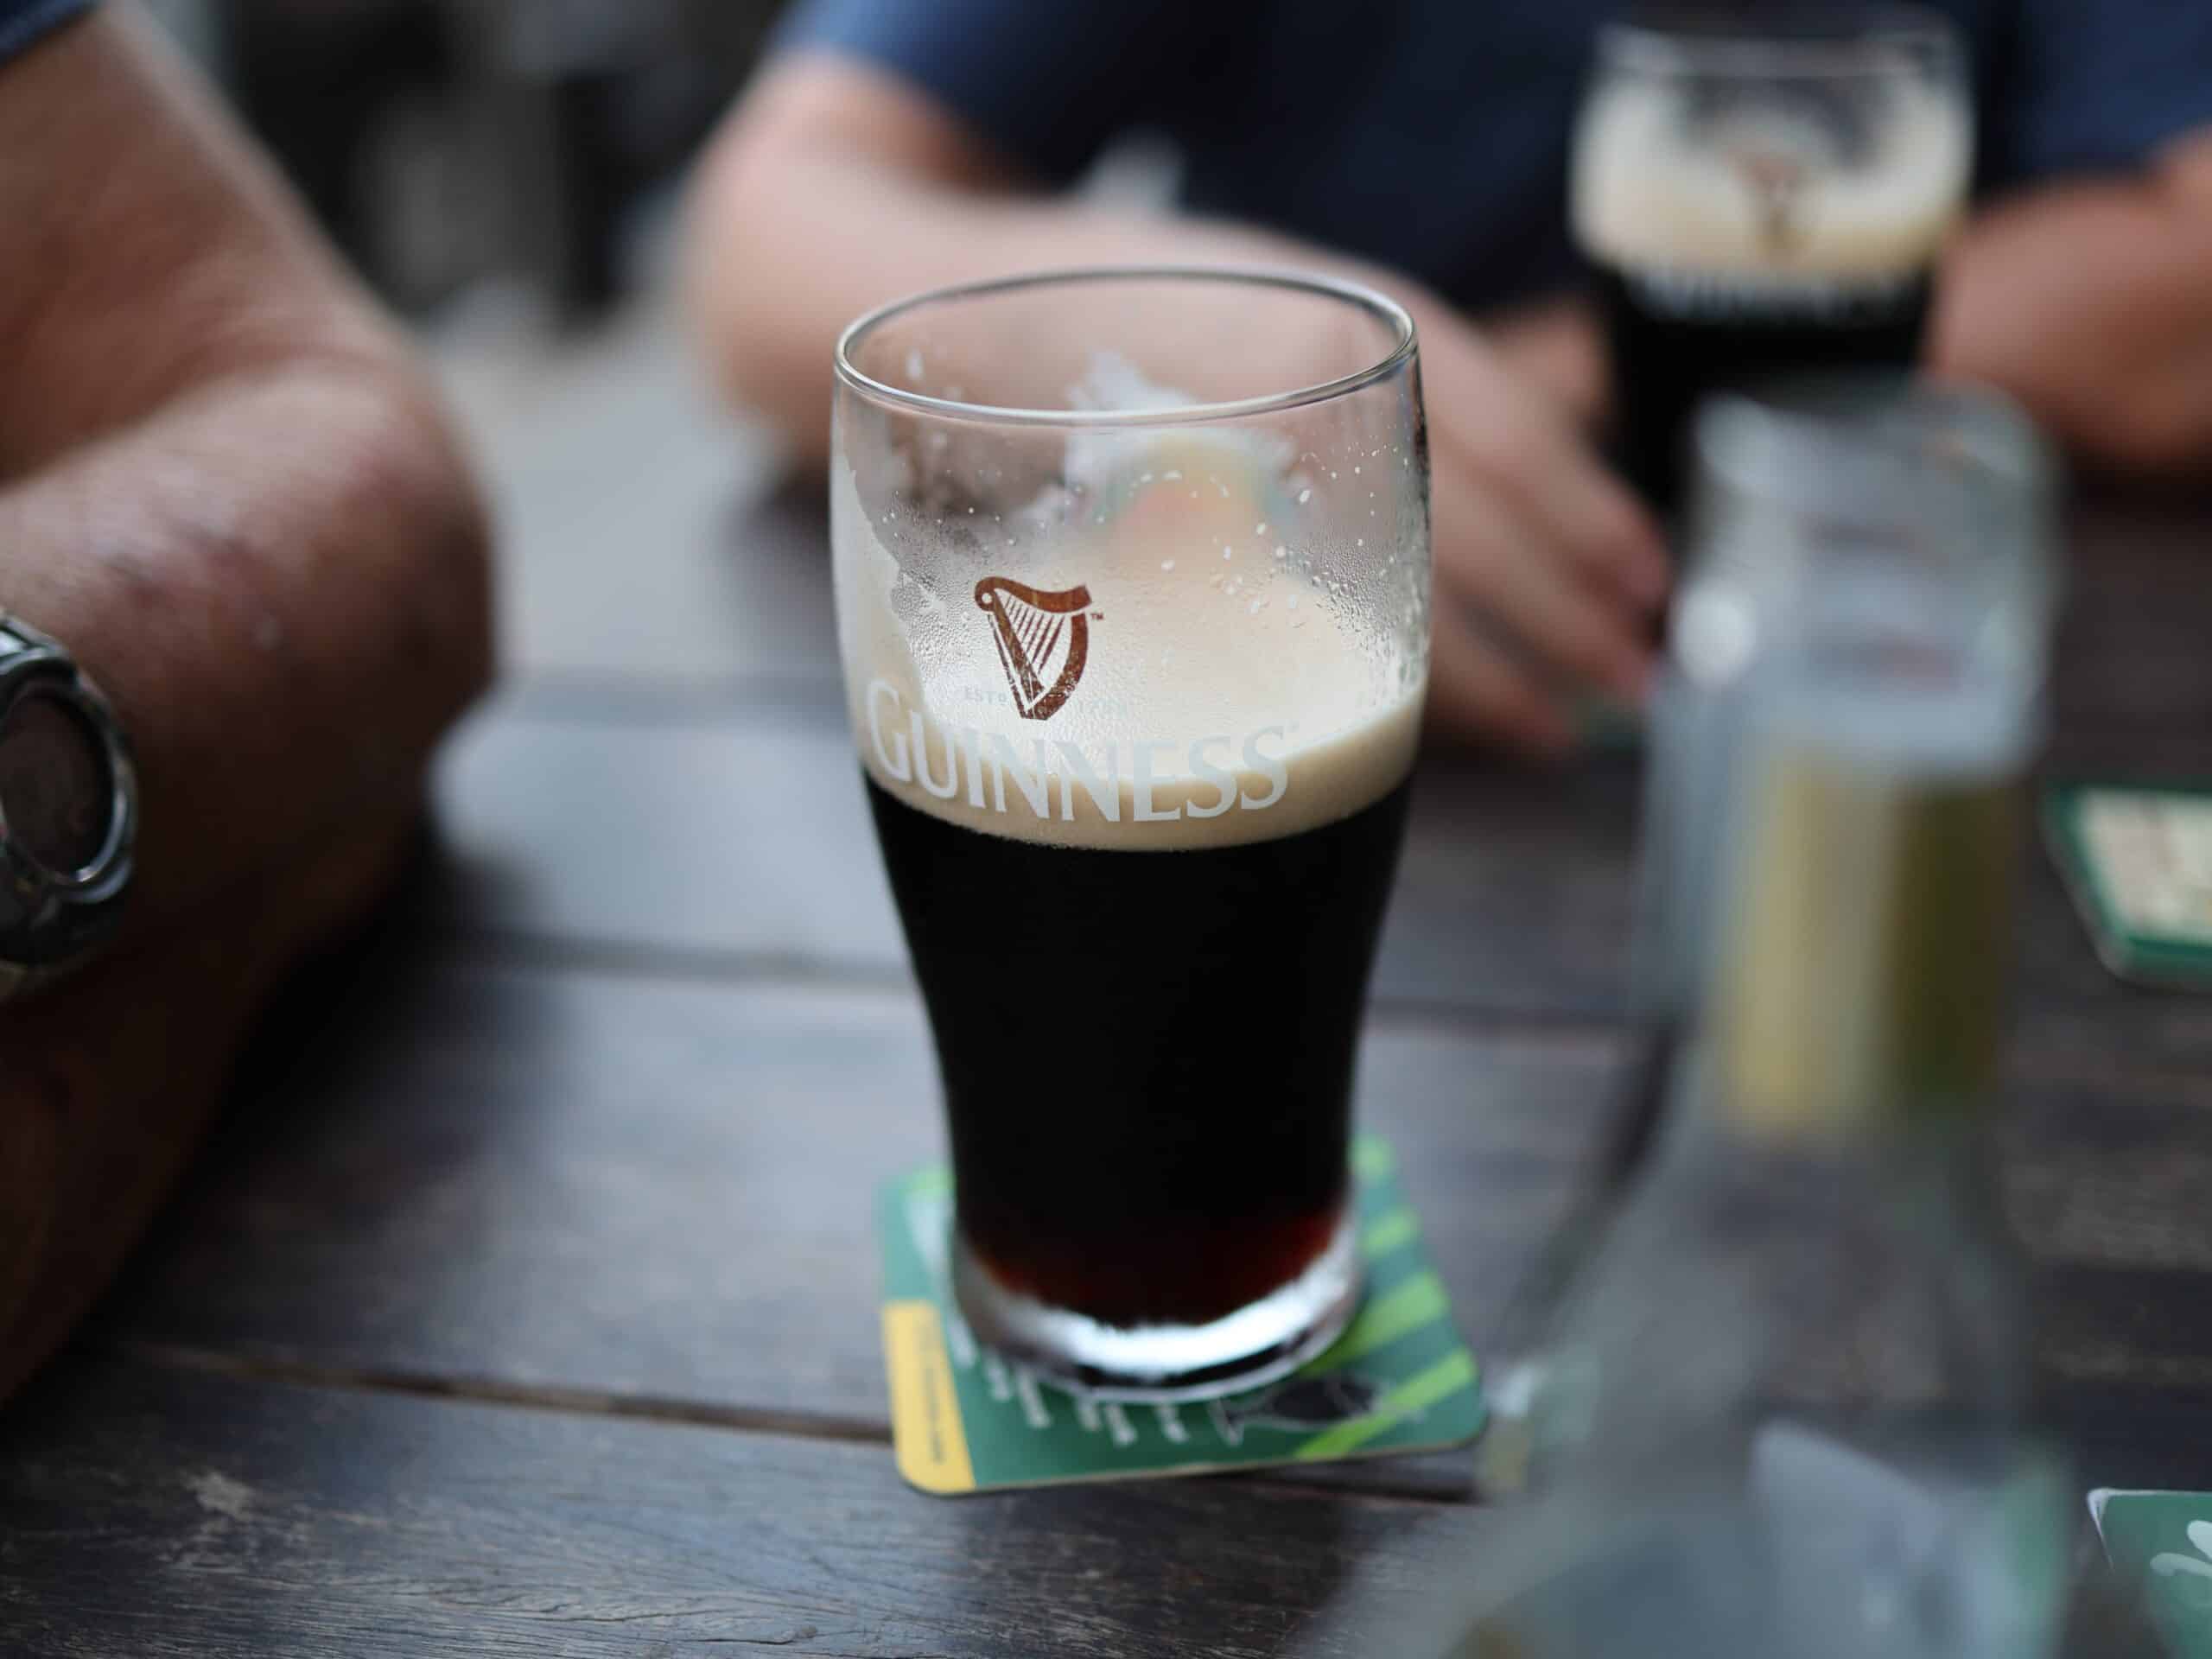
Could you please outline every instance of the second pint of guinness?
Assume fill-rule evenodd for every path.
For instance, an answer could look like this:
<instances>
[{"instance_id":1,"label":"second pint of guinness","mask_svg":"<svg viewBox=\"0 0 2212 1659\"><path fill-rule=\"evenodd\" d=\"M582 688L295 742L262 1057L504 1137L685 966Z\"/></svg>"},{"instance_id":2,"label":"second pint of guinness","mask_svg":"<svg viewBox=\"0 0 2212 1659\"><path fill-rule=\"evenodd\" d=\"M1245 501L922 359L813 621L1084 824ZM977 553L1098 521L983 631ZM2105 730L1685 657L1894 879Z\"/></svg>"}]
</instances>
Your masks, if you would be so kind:
<instances>
[{"instance_id":1,"label":"second pint of guinness","mask_svg":"<svg viewBox=\"0 0 2212 1659\"><path fill-rule=\"evenodd\" d=\"M1380 924L1402 841L1428 658L1427 506L1410 321L1387 300L1332 284L1215 273L1118 272L1033 279L913 301L857 323L841 346L832 538L842 652L859 766L934 1036L950 1125L957 1223L946 1259L963 1319L983 1340L1054 1375L1128 1396L1165 1399L1229 1391L1293 1368L1343 1329L1361 1284L1348 1161L1357 1034Z\"/></svg>"},{"instance_id":2,"label":"second pint of guinness","mask_svg":"<svg viewBox=\"0 0 2212 1659\"><path fill-rule=\"evenodd\" d=\"M1575 140L1571 208L1577 241L1594 270L1612 355L1622 462L1631 480L1662 509L1676 505L1689 421L1700 399L1717 389L1754 390L1769 378L1805 369L1910 365L1921 352L1937 258L1967 197L1972 159L1972 115L1960 45L1948 22L1931 14L1878 12L1874 25L1847 33L1819 29L1767 35L1621 26L1605 30Z\"/></svg>"}]
</instances>

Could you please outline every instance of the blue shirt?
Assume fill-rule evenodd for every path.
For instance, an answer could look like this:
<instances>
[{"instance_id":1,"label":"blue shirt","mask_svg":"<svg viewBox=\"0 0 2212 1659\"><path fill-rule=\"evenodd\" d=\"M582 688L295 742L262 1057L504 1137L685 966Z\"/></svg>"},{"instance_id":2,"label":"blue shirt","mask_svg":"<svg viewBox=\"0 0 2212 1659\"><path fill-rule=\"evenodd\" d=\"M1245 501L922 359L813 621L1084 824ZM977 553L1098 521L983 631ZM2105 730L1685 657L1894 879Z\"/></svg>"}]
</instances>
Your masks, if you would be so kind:
<instances>
[{"instance_id":1,"label":"blue shirt","mask_svg":"<svg viewBox=\"0 0 2212 1659\"><path fill-rule=\"evenodd\" d=\"M62 23L89 10L94 0L0 0L0 60L11 59Z\"/></svg>"},{"instance_id":2,"label":"blue shirt","mask_svg":"<svg viewBox=\"0 0 2212 1659\"><path fill-rule=\"evenodd\" d=\"M1575 272L1565 216L1568 140L1595 28L1623 10L1618 0L806 0L783 29L779 43L833 48L886 67L935 96L1010 156L1053 181L1069 180L1112 138L1133 128L1164 131L1185 155L1185 204L1276 228L1397 266L1473 307L1560 287ZM1978 167L1984 189L2063 174L2130 166L2179 131L2212 121L2212 0L1937 0L1969 40L1979 105Z\"/></svg>"}]
</instances>

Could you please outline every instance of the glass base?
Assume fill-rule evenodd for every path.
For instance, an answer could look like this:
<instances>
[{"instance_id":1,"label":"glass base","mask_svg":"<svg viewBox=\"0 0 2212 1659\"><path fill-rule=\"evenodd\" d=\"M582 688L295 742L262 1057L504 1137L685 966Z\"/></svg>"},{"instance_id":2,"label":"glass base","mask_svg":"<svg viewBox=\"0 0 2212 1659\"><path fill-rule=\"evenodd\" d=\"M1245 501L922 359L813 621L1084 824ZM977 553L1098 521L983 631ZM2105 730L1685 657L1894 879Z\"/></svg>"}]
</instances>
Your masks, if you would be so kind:
<instances>
[{"instance_id":1,"label":"glass base","mask_svg":"<svg viewBox=\"0 0 2212 1659\"><path fill-rule=\"evenodd\" d=\"M1077 1313L1047 1305L1001 1285L955 1234L952 1284L962 1313L976 1338L1020 1363L1105 1398L1148 1403L1202 1400L1246 1390L1290 1373L1326 1348L1345 1328L1357 1307L1363 1282L1353 1208L1349 1203L1328 1244L1300 1276L1260 1300L1205 1325L1109 1325Z\"/></svg>"}]
</instances>

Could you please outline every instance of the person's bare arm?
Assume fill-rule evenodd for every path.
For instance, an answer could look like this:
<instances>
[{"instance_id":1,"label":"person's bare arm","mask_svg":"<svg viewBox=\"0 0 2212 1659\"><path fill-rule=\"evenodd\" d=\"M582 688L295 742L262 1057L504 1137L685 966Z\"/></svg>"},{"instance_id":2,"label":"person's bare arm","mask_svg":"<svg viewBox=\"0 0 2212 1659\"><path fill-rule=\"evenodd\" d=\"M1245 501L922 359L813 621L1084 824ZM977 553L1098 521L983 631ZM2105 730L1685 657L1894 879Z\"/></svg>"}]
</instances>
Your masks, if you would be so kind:
<instances>
[{"instance_id":1,"label":"person's bare arm","mask_svg":"<svg viewBox=\"0 0 2212 1659\"><path fill-rule=\"evenodd\" d=\"M1930 356L1939 371L1997 385L2015 395L2073 450L2090 462L2134 474L2179 473L2202 467L2212 456L2212 132L2177 141L2138 177L2050 185L1993 205L1970 221L1942 268Z\"/></svg>"},{"instance_id":2,"label":"person's bare arm","mask_svg":"<svg viewBox=\"0 0 2212 1659\"><path fill-rule=\"evenodd\" d=\"M1251 227L1182 217L1150 217L1034 190L950 112L898 79L833 56L800 54L773 65L741 105L710 150L696 187L687 285L714 360L734 397L773 419L798 453L819 460L828 442L831 344L852 316L906 292L1021 270L1114 264L1248 264L1321 270L1368 282L1405 302L1420 326L1431 428L1440 601L1432 703L1446 721L1542 749L1564 746L1571 734L1557 693L1583 684L1634 696L1646 671L1645 617L1665 588L1663 552L1644 512L1583 446L1574 416L1535 376L1518 375L1452 308L1399 275Z\"/></svg>"},{"instance_id":3,"label":"person's bare arm","mask_svg":"<svg viewBox=\"0 0 2212 1659\"><path fill-rule=\"evenodd\" d=\"M106 7L0 71L0 606L71 645L130 729L143 782L137 886L124 938L83 975L0 1012L0 1391L52 1346L102 1281L159 1195L213 1100L253 1008L299 951L367 907L418 810L422 767L435 735L482 683L489 654L484 524L436 399L402 346L327 252L283 188L144 23Z\"/></svg>"}]
</instances>

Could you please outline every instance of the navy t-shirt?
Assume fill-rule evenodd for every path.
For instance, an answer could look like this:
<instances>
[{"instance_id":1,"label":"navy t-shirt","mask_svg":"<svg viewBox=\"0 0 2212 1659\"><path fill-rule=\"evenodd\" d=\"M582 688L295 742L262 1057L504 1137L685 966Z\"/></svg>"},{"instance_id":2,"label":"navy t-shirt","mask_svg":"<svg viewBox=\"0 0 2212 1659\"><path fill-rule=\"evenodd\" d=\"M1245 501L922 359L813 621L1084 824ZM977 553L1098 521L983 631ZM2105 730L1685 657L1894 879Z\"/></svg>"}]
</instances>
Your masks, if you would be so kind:
<instances>
[{"instance_id":1,"label":"navy t-shirt","mask_svg":"<svg viewBox=\"0 0 2212 1659\"><path fill-rule=\"evenodd\" d=\"M89 10L94 0L0 0L0 61L13 58L59 25Z\"/></svg>"},{"instance_id":2,"label":"navy t-shirt","mask_svg":"<svg viewBox=\"0 0 2212 1659\"><path fill-rule=\"evenodd\" d=\"M1566 219L1567 151L1595 28L1624 10L1617 0L806 0L781 30L780 44L835 48L889 69L934 95L1001 149L1050 180L1069 180L1110 140L1134 128L1164 131L1185 156L1185 204L1276 228L1397 266L1475 307L1556 288L1574 271ZM1969 38L1980 112L1979 170L1984 189L2061 174L2130 166L2177 133L2212 121L2212 0L1938 0Z\"/></svg>"}]
</instances>

